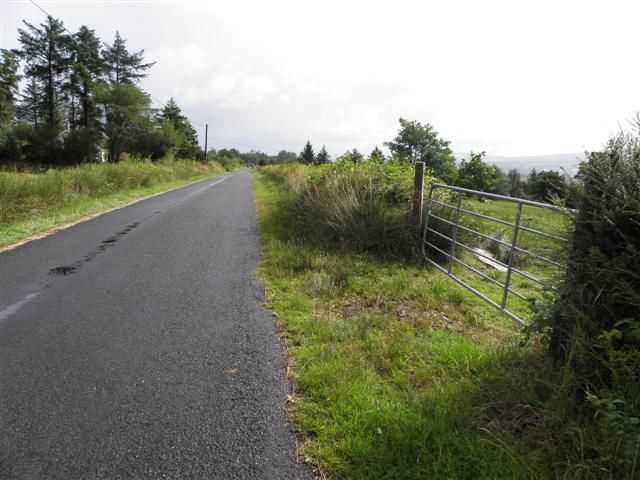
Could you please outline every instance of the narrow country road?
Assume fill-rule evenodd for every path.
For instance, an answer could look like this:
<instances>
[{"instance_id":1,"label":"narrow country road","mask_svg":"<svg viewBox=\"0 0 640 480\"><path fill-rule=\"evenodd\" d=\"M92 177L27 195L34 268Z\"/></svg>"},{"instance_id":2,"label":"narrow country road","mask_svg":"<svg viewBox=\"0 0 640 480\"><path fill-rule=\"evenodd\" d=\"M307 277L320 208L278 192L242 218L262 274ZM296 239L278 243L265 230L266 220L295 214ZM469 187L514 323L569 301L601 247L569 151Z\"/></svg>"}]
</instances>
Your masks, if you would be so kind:
<instances>
[{"instance_id":1,"label":"narrow country road","mask_svg":"<svg viewBox=\"0 0 640 480\"><path fill-rule=\"evenodd\" d=\"M262 288L254 277L260 250L249 172L245 170L160 195L0 254L0 479L298 479L314 477L307 467L295 463L295 440L286 423L284 405L286 397L281 351L272 317L262 305Z\"/></svg>"}]
</instances>

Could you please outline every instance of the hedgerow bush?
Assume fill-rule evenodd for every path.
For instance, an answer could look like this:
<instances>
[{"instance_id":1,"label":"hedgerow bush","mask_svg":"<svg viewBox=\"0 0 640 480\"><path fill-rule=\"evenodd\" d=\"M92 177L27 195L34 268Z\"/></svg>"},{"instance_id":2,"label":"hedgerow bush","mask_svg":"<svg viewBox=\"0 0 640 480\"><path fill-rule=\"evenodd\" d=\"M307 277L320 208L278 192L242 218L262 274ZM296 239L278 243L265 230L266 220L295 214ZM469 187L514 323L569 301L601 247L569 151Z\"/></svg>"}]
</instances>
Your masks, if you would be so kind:
<instances>
[{"instance_id":1,"label":"hedgerow bush","mask_svg":"<svg viewBox=\"0 0 640 480\"><path fill-rule=\"evenodd\" d=\"M592 443L596 447L593 456L615 478L631 478L640 473L640 116L633 132L621 133L611 139L602 153L592 153L581 167L579 175L584 187L577 200L578 212L565 281L551 316L552 329L550 351L553 358L564 371L564 386L567 396L584 417L594 419L600 441Z\"/></svg>"}]
</instances>

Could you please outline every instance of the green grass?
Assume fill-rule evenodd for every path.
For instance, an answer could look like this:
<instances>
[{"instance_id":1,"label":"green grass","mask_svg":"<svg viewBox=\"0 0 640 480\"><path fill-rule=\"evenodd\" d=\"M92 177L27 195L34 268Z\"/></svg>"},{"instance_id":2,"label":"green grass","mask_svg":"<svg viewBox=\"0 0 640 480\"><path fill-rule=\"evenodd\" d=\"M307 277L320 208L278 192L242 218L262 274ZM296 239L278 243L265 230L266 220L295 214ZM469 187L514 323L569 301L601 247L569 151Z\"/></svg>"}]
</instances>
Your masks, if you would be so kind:
<instances>
[{"instance_id":1,"label":"green grass","mask_svg":"<svg viewBox=\"0 0 640 480\"><path fill-rule=\"evenodd\" d=\"M288 207L295 192L269 170L255 171L255 194L264 253L259 275L265 286L268 306L276 313L288 354L289 372L296 389L288 404L292 423L304 439L297 456L317 466L330 479L599 479L630 478L634 476L616 476L617 460L612 426L593 421L595 412L587 410L575 416L575 405L567 401L563 372L556 370L548 360L544 336L524 336L506 317L419 260L390 260L373 253L364 253L333 243L311 242L301 235Z\"/></svg>"},{"instance_id":2,"label":"green grass","mask_svg":"<svg viewBox=\"0 0 640 480\"><path fill-rule=\"evenodd\" d=\"M266 284L268 304L279 316L298 393L291 402L291 413L305 440L300 454L332 478L534 478L535 469L508 447L497 448L493 436L484 433L472 391L480 392L485 375L499 364L506 347L518 341L519 336L508 319L496 316L495 312L478 299L422 265L414 263L387 263L369 255L346 253L338 254L291 241L290 223L284 221L278 206L285 194L274 181L259 172L256 176L256 194L264 252L260 275Z\"/></svg>"},{"instance_id":3,"label":"green grass","mask_svg":"<svg viewBox=\"0 0 640 480\"><path fill-rule=\"evenodd\" d=\"M114 164L89 164L70 168L52 169L44 173L30 173L0 172L0 248L8 246L30 236L44 232L56 226L72 222L89 215L120 206L140 198L225 173L225 169L214 161L207 164L191 161L180 161L168 159L160 162L130 161Z\"/></svg>"}]
</instances>

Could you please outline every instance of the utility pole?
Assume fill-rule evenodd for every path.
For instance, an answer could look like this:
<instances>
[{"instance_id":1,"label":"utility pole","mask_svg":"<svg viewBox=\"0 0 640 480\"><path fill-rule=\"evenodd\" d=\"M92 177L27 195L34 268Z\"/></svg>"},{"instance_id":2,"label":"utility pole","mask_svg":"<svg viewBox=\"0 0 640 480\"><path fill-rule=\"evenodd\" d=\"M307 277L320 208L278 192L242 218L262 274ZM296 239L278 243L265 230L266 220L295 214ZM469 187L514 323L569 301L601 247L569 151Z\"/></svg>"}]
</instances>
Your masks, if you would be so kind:
<instances>
[{"instance_id":1,"label":"utility pole","mask_svg":"<svg viewBox=\"0 0 640 480\"><path fill-rule=\"evenodd\" d=\"M207 151L208 133L208 124L205 124L205 134L204 153L204 160L206 163L207 159Z\"/></svg>"}]
</instances>

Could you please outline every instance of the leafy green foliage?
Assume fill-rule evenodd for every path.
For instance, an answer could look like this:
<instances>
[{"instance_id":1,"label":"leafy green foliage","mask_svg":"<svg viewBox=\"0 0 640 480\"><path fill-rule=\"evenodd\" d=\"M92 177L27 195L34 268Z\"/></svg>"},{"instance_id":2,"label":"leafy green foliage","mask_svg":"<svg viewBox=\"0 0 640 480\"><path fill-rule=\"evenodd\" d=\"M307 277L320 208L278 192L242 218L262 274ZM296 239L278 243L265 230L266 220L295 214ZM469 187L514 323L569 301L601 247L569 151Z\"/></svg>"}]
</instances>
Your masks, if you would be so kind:
<instances>
[{"instance_id":1,"label":"leafy green foliage","mask_svg":"<svg viewBox=\"0 0 640 480\"><path fill-rule=\"evenodd\" d=\"M150 100L148 95L136 86L128 83L102 84L98 86L96 93L97 102L103 107L105 114L104 131L106 135L110 163L119 161L129 138L138 130L148 128Z\"/></svg>"},{"instance_id":2,"label":"leafy green foliage","mask_svg":"<svg viewBox=\"0 0 640 480\"><path fill-rule=\"evenodd\" d=\"M48 16L45 23L37 27L26 22L24 28L18 29L20 46L16 54L24 63L26 81L18 108L14 107L18 79L16 75L17 59L12 53L4 52L0 72L2 76L2 117L0 121L0 161L4 163L54 165L95 161L103 156L102 148L107 147L109 162L118 162L124 153L158 159L170 154L183 158L200 158L201 154L195 130L172 98L156 118L150 107L149 96L135 85L154 63L144 63L144 51L129 53L125 41L117 31L112 45L103 44L93 31L84 25L73 35L67 33L61 21Z\"/></svg>"},{"instance_id":3,"label":"leafy green foliage","mask_svg":"<svg viewBox=\"0 0 640 480\"><path fill-rule=\"evenodd\" d=\"M640 417L640 118L634 132L622 132L610 140L602 153L590 153L588 162L581 164L579 176L585 187L577 199L578 210L566 278L559 298L550 313L549 319L552 329L550 351L554 359L566 374L566 393L579 409L585 397L603 414L606 429L619 431L619 442L612 440L601 448L606 452L616 452L617 458L625 461L615 467L615 478L629 478L629 472L637 468L638 447L640 439L637 433L628 433L627 427L632 428L627 419ZM635 449L633 464L629 463L629 451ZM606 402L595 401L595 395Z\"/></svg>"},{"instance_id":4,"label":"leafy green foliage","mask_svg":"<svg viewBox=\"0 0 640 480\"><path fill-rule=\"evenodd\" d=\"M506 181L506 191L505 193L509 196L516 198L520 198L523 192L522 187L521 177L519 171L516 169L510 169L507 174Z\"/></svg>"},{"instance_id":5,"label":"leafy green foliage","mask_svg":"<svg viewBox=\"0 0 640 480\"><path fill-rule=\"evenodd\" d=\"M548 202L560 198L565 198L568 191L567 181L564 175L555 171L543 171L537 172L534 168L529 175L525 187L525 192L532 199L542 202Z\"/></svg>"},{"instance_id":6,"label":"leafy green foliage","mask_svg":"<svg viewBox=\"0 0 640 480\"><path fill-rule=\"evenodd\" d=\"M486 152L477 153L471 152L469 160L463 160L458 168L457 185L464 188L492 193L496 193L499 184L502 178L502 173L496 166L488 164L482 160Z\"/></svg>"},{"instance_id":7,"label":"leafy green foliage","mask_svg":"<svg viewBox=\"0 0 640 480\"><path fill-rule=\"evenodd\" d=\"M275 159L275 163L280 163L291 162L296 161L298 156L295 152L289 152L286 150L282 150L280 151L279 151Z\"/></svg>"},{"instance_id":8,"label":"leafy green foliage","mask_svg":"<svg viewBox=\"0 0 640 480\"><path fill-rule=\"evenodd\" d=\"M425 162L426 166L431 169L434 175L446 183L454 183L456 175L455 160L452 150L449 148L450 142L442 139L432 125L428 124L423 125L415 120L411 121L399 118L400 129L395 139L384 144L402 161L413 162L420 161Z\"/></svg>"}]
</instances>

